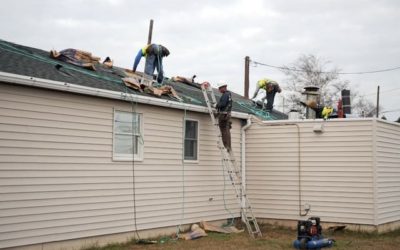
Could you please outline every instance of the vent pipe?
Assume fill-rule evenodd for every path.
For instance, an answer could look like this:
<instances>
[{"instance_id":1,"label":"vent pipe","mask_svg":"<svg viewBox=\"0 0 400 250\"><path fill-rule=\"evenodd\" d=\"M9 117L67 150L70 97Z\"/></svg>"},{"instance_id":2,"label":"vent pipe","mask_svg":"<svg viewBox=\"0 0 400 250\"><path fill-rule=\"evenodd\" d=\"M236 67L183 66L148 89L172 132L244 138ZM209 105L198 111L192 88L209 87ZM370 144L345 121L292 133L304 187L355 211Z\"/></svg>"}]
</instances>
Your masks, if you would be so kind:
<instances>
[{"instance_id":1,"label":"vent pipe","mask_svg":"<svg viewBox=\"0 0 400 250\"><path fill-rule=\"evenodd\" d=\"M299 114L298 110L293 109L291 110L290 111L288 115L288 120L300 120L300 112Z\"/></svg>"},{"instance_id":2,"label":"vent pipe","mask_svg":"<svg viewBox=\"0 0 400 250\"><path fill-rule=\"evenodd\" d=\"M308 104L311 102L315 102L315 104L318 104L319 102L319 87L311 86L307 87L304 87L305 91L303 93L306 97L306 103ZM306 119L315 119L316 117L316 113L314 110L307 106L306 111Z\"/></svg>"}]
</instances>

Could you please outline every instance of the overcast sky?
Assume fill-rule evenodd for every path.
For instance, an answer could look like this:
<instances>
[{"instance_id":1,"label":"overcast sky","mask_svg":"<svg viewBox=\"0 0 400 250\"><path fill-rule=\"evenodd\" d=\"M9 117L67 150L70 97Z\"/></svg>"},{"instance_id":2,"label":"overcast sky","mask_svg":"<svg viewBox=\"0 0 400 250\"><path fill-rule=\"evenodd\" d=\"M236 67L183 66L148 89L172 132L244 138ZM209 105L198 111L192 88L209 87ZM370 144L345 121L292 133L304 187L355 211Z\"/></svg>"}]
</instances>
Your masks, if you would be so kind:
<instances>
[{"instance_id":1,"label":"overcast sky","mask_svg":"<svg viewBox=\"0 0 400 250\"><path fill-rule=\"evenodd\" d=\"M329 61L344 72L372 71L400 66L400 0L288 0L260 1L243 0L229 1L204 0L200 1L178 0L165 1L141 0L130 1L126 0L39 0L2 0L0 12L0 39L45 50L73 48L89 51L103 59L108 55L113 59L115 65L131 69L136 52L147 43L149 19L154 19L153 42L165 45L172 52L164 61L164 70L168 77L179 75L190 77L195 73L198 77L198 81L208 80L212 83L222 80L228 81L230 90L243 94L244 69L244 57L248 56L255 61L278 66L291 64L302 54L312 54ZM357 75L342 75L342 80L349 80L352 86L372 100L376 100L376 86L381 85L381 103L385 111L400 110L400 70L382 73ZM250 93L252 94L257 80L265 76L276 80L285 88L285 76L278 70L262 66L250 67ZM396 120L400 115L400 111L384 113L390 120ZM143 71L144 59L138 69Z\"/></svg>"}]
</instances>

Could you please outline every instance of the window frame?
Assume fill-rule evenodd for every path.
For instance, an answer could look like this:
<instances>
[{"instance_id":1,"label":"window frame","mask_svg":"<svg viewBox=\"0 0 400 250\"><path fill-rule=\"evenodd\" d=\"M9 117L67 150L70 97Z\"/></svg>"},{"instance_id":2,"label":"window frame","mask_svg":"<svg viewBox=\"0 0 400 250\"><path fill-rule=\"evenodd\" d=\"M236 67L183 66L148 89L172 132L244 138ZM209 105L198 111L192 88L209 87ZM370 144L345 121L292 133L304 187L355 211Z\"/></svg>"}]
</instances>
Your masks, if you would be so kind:
<instances>
[{"instance_id":1,"label":"window frame","mask_svg":"<svg viewBox=\"0 0 400 250\"><path fill-rule=\"evenodd\" d=\"M182 155L184 162L189 163L198 163L199 161L199 157L200 145L199 141L200 121L196 119L190 118L184 118L183 121L183 150ZM197 123L196 140L197 150L196 155L196 159L185 159L185 150L186 132L186 121L192 121Z\"/></svg>"},{"instance_id":2,"label":"window frame","mask_svg":"<svg viewBox=\"0 0 400 250\"><path fill-rule=\"evenodd\" d=\"M143 140L144 135L143 130L144 126L143 125L143 117L144 117L142 113L129 111L124 110L114 109L113 114L113 121L112 138L112 160L115 161L143 161L144 157L143 155L144 149L144 142L138 141L138 149L137 154L120 154L115 152L116 134L116 127L115 125L116 115L118 112L123 113L135 114L139 116L139 137L142 137Z\"/></svg>"}]
</instances>

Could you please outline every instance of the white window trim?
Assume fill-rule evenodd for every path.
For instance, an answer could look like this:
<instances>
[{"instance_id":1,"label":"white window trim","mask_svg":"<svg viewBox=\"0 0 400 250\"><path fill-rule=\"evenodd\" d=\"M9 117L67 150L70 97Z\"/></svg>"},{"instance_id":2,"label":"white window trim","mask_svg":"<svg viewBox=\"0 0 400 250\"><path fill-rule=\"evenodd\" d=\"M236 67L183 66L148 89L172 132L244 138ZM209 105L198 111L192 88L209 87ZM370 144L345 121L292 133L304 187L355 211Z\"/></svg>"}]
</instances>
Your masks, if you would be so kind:
<instances>
[{"instance_id":1,"label":"white window trim","mask_svg":"<svg viewBox=\"0 0 400 250\"><path fill-rule=\"evenodd\" d=\"M143 161L144 159L143 153L144 151L144 142L143 143L138 149L138 154L132 156L130 153L130 155L124 154L118 154L114 152L115 138L115 113L118 112L135 113L131 111L130 111L115 109L113 111L113 116L112 143L112 160L115 161ZM142 113L134 112L140 116L140 133L143 140L144 141L144 133L143 134L144 129L142 128L144 128L143 124L144 116Z\"/></svg>"},{"instance_id":2,"label":"white window trim","mask_svg":"<svg viewBox=\"0 0 400 250\"><path fill-rule=\"evenodd\" d=\"M184 118L183 121L183 134L182 132L183 138L183 149L182 153L183 161L186 163L199 163L199 159L200 155L199 156L200 148L200 137L199 133L200 129L200 122L198 119L188 118ZM186 125L186 121L193 121L197 122L197 159L195 160L186 160L185 157L185 137Z\"/></svg>"}]
</instances>

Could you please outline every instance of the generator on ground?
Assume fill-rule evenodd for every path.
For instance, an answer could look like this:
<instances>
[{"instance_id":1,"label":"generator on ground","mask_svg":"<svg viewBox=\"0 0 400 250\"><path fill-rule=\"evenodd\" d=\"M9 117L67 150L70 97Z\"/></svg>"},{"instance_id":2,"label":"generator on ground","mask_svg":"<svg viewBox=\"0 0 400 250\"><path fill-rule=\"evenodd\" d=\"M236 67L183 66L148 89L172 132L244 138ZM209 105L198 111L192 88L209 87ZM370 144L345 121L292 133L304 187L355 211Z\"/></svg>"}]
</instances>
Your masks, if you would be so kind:
<instances>
[{"instance_id":1,"label":"generator on ground","mask_svg":"<svg viewBox=\"0 0 400 250\"><path fill-rule=\"evenodd\" d=\"M297 249L304 249L308 250L310 249L314 250L318 250L325 247L331 247L335 241L332 239L324 238L322 234L322 228L320 224L320 217L311 217L307 220L302 220L298 221L297 230L298 236L297 234L297 239L293 242L293 246Z\"/></svg>"}]
</instances>

